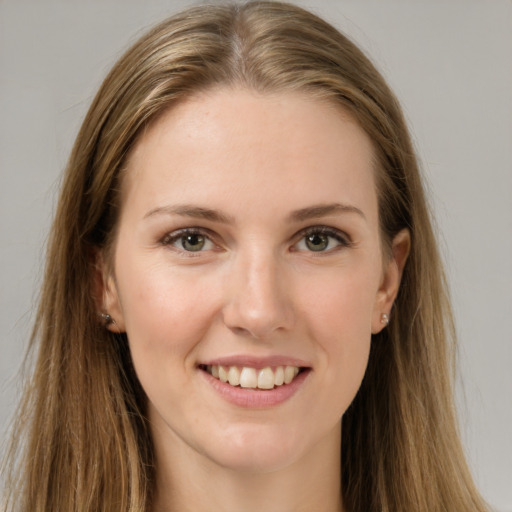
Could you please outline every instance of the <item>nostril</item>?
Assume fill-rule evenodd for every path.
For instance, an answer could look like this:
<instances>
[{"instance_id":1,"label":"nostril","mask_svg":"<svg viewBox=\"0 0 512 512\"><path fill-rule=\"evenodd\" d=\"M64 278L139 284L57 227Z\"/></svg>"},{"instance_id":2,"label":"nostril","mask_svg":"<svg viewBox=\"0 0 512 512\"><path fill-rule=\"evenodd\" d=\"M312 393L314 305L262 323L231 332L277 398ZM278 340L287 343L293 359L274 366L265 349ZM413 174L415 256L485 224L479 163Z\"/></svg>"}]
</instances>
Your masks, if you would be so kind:
<instances>
[{"instance_id":1,"label":"nostril","mask_svg":"<svg viewBox=\"0 0 512 512\"><path fill-rule=\"evenodd\" d=\"M232 332L233 332L238 335L243 336L251 336L251 333L249 329L235 326L231 326L230 328Z\"/></svg>"}]
</instances>

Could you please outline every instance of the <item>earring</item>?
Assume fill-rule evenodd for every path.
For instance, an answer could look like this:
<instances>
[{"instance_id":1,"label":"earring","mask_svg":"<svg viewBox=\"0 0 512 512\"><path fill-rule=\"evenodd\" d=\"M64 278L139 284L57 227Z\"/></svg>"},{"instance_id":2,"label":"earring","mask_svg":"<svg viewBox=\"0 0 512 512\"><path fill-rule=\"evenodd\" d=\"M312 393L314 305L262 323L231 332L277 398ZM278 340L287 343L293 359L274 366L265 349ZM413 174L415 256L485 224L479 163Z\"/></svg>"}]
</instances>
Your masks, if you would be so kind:
<instances>
[{"instance_id":1,"label":"earring","mask_svg":"<svg viewBox=\"0 0 512 512\"><path fill-rule=\"evenodd\" d=\"M389 315L385 313L384 312L381 316L381 323L386 326L388 326L389 322Z\"/></svg>"},{"instance_id":2,"label":"earring","mask_svg":"<svg viewBox=\"0 0 512 512\"><path fill-rule=\"evenodd\" d=\"M100 315L104 322L105 326L107 326L113 323L115 324L115 322L111 315L107 313L101 313Z\"/></svg>"}]
</instances>

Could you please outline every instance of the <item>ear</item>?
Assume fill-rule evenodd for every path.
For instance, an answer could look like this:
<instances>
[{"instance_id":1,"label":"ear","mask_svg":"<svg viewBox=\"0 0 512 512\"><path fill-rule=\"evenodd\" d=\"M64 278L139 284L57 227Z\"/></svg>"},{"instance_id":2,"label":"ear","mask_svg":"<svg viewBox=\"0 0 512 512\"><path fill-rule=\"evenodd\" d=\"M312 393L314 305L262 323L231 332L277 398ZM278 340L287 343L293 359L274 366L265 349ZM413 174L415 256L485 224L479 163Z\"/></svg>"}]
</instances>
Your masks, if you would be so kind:
<instances>
[{"instance_id":1,"label":"ear","mask_svg":"<svg viewBox=\"0 0 512 512\"><path fill-rule=\"evenodd\" d=\"M387 324L383 320L383 314L390 315L393 304L398 292L404 268L409 254L411 241L410 238L410 233L408 229L402 229L394 238L392 242L390 258L385 264L381 283L377 294L372 321L372 334L376 334L382 330Z\"/></svg>"},{"instance_id":2,"label":"ear","mask_svg":"<svg viewBox=\"0 0 512 512\"><path fill-rule=\"evenodd\" d=\"M112 271L106 263L103 251L98 250L93 255L94 265L93 263L92 291L98 313L99 321L104 323L105 327L112 332L118 333L125 332L125 325L120 301L116 283ZM107 323L100 315L109 315L112 320Z\"/></svg>"}]
</instances>

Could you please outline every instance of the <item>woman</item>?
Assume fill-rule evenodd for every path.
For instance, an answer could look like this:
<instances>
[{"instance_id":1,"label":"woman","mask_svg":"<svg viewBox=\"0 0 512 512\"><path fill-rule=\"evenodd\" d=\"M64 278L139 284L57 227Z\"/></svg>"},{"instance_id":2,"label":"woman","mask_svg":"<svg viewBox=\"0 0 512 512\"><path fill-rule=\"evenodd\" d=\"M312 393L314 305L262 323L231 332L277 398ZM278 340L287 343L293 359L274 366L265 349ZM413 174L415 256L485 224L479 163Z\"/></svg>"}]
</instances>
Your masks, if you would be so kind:
<instances>
[{"instance_id":1,"label":"woman","mask_svg":"<svg viewBox=\"0 0 512 512\"><path fill-rule=\"evenodd\" d=\"M252 2L239 6L202 7L185 11L156 27L123 56L102 85L83 124L69 162L49 246L46 278L33 338L40 350L32 383L28 388L16 432L27 431L27 445L10 501L22 510L196 510L449 511L487 510L471 482L459 441L451 392L452 323L443 276L414 153L398 103L378 72L357 48L328 24L295 6L271 2Z\"/></svg>"}]
</instances>

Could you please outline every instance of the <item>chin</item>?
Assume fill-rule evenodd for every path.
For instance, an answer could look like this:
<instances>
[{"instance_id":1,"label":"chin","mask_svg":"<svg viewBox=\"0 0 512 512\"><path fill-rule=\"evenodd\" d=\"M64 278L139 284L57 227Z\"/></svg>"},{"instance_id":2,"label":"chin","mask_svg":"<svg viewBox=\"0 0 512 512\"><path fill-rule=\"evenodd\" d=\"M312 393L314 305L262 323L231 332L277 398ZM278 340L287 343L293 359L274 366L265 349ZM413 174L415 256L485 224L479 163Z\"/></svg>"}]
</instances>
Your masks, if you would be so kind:
<instances>
[{"instance_id":1,"label":"chin","mask_svg":"<svg viewBox=\"0 0 512 512\"><path fill-rule=\"evenodd\" d=\"M206 454L211 461L224 468L247 473L268 473L280 470L294 464L303 455L304 447L299 445L299 437L281 432L270 433L265 426L258 425L253 428L246 428L233 431L221 441L215 444Z\"/></svg>"}]
</instances>

